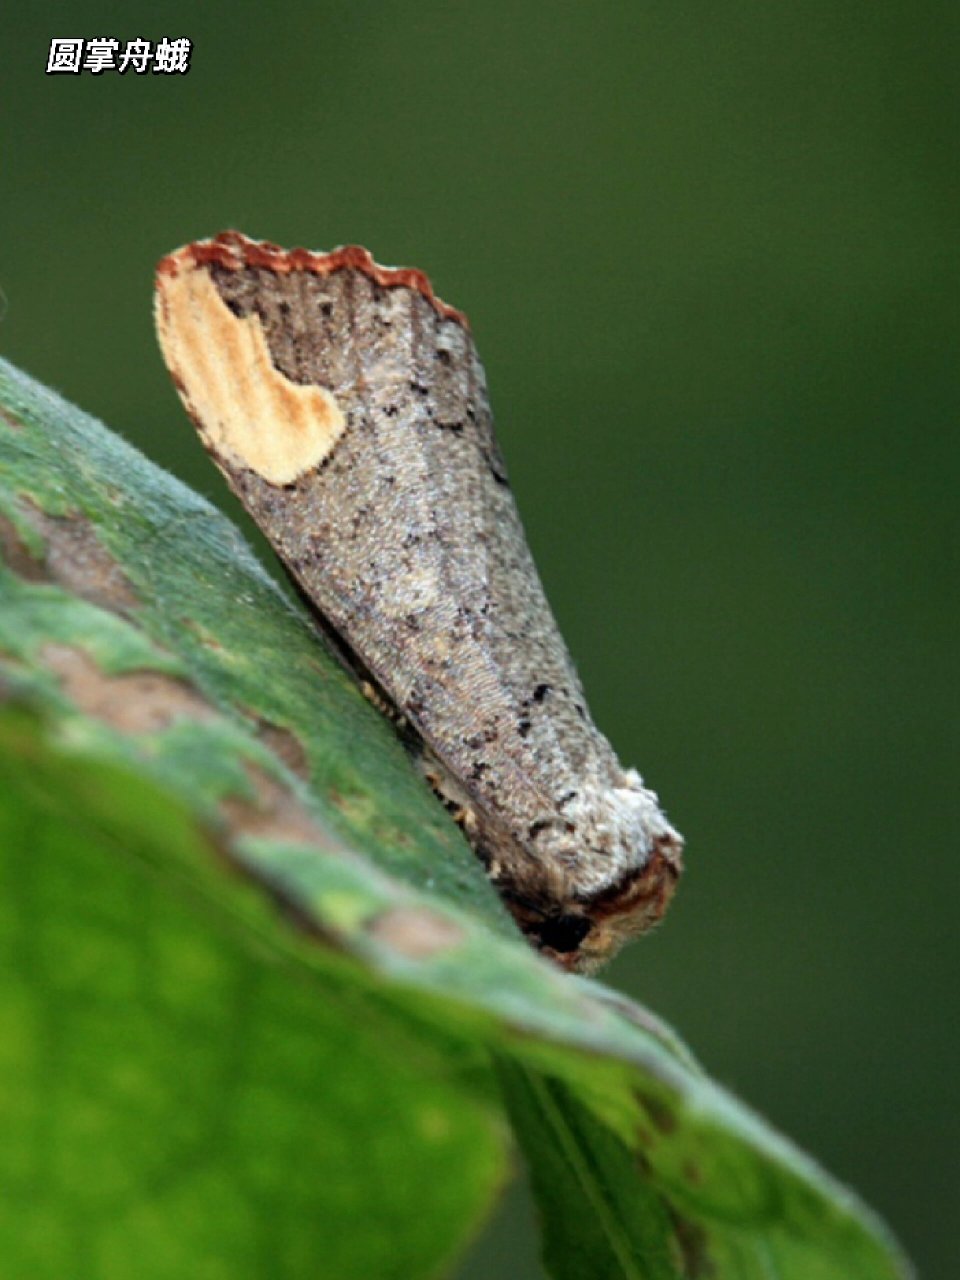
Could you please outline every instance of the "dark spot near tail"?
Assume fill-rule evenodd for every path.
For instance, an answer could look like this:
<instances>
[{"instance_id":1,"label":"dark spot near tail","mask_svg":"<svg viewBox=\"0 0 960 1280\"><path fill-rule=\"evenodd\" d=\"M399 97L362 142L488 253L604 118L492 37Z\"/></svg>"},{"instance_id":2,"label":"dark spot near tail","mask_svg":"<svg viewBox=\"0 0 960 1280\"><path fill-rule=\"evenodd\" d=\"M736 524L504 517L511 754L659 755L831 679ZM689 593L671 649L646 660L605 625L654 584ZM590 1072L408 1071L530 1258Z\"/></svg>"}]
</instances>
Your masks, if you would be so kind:
<instances>
[{"instance_id":1,"label":"dark spot near tail","mask_svg":"<svg viewBox=\"0 0 960 1280\"><path fill-rule=\"evenodd\" d=\"M549 948L559 953L570 953L577 949L589 933L592 927L591 921L584 916L574 915L566 915L544 920L535 931L541 946Z\"/></svg>"}]
</instances>

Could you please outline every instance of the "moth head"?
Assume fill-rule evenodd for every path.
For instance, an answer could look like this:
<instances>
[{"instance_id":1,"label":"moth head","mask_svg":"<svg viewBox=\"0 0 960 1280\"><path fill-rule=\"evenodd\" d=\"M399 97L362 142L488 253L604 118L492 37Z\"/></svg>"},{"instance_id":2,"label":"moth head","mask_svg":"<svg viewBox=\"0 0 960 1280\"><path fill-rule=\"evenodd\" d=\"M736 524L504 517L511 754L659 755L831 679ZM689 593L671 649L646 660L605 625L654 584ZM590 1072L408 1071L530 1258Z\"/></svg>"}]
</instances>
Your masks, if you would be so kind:
<instances>
[{"instance_id":1,"label":"moth head","mask_svg":"<svg viewBox=\"0 0 960 1280\"><path fill-rule=\"evenodd\" d=\"M662 916L673 895L682 866L682 839L662 814L655 795L644 787L633 770L621 775L614 787L585 788L577 803L566 807L564 824L544 827L536 848L538 869L545 880L541 892L507 899L520 926L532 945L565 970L592 974L616 954L626 942L651 928Z\"/></svg>"},{"instance_id":2,"label":"moth head","mask_svg":"<svg viewBox=\"0 0 960 1280\"><path fill-rule=\"evenodd\" d=\"M661 918L675 890L681 863L675 849L657 853L643 870L625 877L607 893L598 894L594 900L580 903L580 910L546 920L534 933L528 932L528 937L553 963L568 971L591 975L613 958L626 943L652 928Z\"/></svg>"}]
</instances>

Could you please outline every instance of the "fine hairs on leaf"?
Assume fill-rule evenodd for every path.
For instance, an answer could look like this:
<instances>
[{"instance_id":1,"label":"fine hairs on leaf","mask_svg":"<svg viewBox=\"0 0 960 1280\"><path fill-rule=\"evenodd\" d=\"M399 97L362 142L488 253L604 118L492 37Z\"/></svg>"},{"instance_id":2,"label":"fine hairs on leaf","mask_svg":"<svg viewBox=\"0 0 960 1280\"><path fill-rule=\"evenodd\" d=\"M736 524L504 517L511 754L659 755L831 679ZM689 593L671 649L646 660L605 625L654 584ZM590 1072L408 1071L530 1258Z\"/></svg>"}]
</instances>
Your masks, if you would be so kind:
<instances>
[{"instance_id":1,"label":"fine hairs on leaf","mask_svg":"<svg viewBox=\"0 0 960 1280\"><path fill-rule=\"evenodd\" d=\"M424 787L395 732L321 644L301 607L272 581L221 514L88 416L0 361L0 1046L0 1274L45 1280L119 1278L414 1280L448 1274L486 1220L521 1148L540 1211L545 1267L555 1280L587 1274L613 1280L904 1280L911 1271L883 1224L852 1194L708 1076L653 1015L589 980L560 973L526 946L459 831Z\"/></svg>"}]
</instances>

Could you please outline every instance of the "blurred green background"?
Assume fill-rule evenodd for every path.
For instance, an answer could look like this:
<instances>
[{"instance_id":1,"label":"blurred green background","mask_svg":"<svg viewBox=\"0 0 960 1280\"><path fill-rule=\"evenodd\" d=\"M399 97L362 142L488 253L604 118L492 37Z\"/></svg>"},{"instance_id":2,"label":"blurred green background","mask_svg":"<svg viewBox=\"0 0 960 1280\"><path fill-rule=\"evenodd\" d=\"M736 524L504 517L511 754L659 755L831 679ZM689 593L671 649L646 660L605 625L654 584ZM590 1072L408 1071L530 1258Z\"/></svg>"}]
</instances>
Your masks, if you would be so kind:
<instances>
[{"instance_id":1,"label":"blurred green background","mask_svg":"<svg viewBox=\"0 0 960 1280\"><path fill-rule=\"evenodd\" d=\"M569 4L281 3L70 5L9 13L4 44L0 219L3 354L108 422L152 457L235 513L176 401L154 345L150 307L153 262L172 247L230 226L289 245L367 244L380 261L424 267L445 299L469 312L490 381L503 446L537 560L601 726L657 789L688 840L688 872L665 928L621 957L605 976L676 1024L709 1068L881 1209L927 1275L953 1274L958 1136L956 981L955 593L946 574L956 499L956 30L956 5L813 2ZM43 75L53 36L190 37L195 46L188 76ZM539 1275L526 1195L518 1188L462 1267L465 1280Z\"/></svg>"}]
</instances>

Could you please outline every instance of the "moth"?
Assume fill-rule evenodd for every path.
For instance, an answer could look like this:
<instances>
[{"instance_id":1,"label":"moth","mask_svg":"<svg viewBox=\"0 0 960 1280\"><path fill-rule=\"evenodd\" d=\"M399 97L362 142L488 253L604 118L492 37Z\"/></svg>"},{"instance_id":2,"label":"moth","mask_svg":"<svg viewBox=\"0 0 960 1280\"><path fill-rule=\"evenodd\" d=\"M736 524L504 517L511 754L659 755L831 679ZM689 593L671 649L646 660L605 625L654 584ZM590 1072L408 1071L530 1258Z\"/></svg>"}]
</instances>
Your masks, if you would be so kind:
<instances>
[{"instance_id":1,"label":"moth","mask_svg":"<svg viewBox=\"0 0 960 1280\"><path fill-rule=\"evenodd\" d=\"M577 675L546 599L523 532L494 430L483 370L465 316L439 299L421 271L378 266L366 250L352 245L326 253L289 250L229 232L182 247L159 262L156 279L156 316L160 347L178 392L212 459L271 544L332 645L374 699L403 724L423 774L458 822L529 943L566 970L590 973L663 915L681 871L682 841L635 770L624 768L590 716Z\"/></svg>"}]
</instances>

